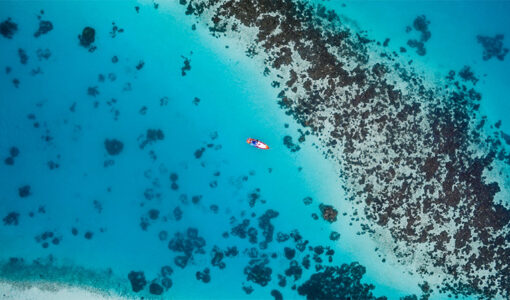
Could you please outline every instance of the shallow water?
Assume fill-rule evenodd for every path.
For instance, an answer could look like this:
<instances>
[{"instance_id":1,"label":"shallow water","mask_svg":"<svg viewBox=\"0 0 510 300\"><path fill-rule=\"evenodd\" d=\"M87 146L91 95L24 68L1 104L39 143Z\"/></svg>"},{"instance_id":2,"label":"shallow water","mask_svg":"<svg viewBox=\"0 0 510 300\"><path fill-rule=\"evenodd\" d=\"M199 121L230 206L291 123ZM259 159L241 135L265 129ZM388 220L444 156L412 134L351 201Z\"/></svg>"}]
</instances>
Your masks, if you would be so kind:
<instances>
[{"instance_id":1,"label":"shallow water","mask_svg":"<svg viewBox=\"0 0 510 300\"><path fill-rule=\"evenodd\" d=\"M432 299L448 299L448 293L439 293L442 275L422 276L414 263L397 263L391 240L372 237L364 227L366 220L345 187L344 173L332 158L324 158L324 143L278 106L279 87L272 85L276 75L265 76L263 61L247 57L245 45L231 36L213 37L205 21L186 14L186 7L175 1L156 3L149 1L133 2L58 1L4 2L0 3L0 22L10 19L18 26L11 38L0 36L0 157L0 215L3 221L0 231L0 280L9 284L2 293L14 299L25 297L19 287L53 285L58 289L68 285L111 296L186 299L271 299L281 293L284 299L305 298L300 288L327 266L344 266L358 262L367 273L345 272L345 280L354 282L343 297L368 298L361 290L371 283L372 296L396 299L412 294ZM480 79L476 86L482 94L481 111L492 125L502 119L501 131L510 133L509 105L503 93L509 83L509 58L482 60L483 50L475 35L505 34L510 26L504 16L510 9L509 2L355 2L315 1L335 10L353 31L366 29L368 37L382 42L389 37L388 50L397 51L414 32L406 33L404 29L423 13L430 22L431 39L425 44L428 53L422 57L409 48L400 60L412 59L415 69L433 82L443 80L449 70L469 65ZM335 222L329 222L321 216L320 204L333 206L338 212ZM78 37L87 26L96 30L93 43L83 46ZM259 138L272 148L267 151L258 150L244 143L247 137ZM52 30L34 38L40 19L52 22ZM294 238L279 243L277 233L293 233ZM174 258L185 255L187 262L182 268ZM215 252L222 252L224 265L214 260ZM200 242L190 228L196 229L205 242L202 248ZM133 280L133 272L143 272L144 280ZM302 262L307 254L312 263L308 270ZM432 285L432 293L421 287L425 280ZM238 255L227 256L230 247L237 247ZM162 274L162 266L170 266L173 274ZM330 239L333 230L341 235L337 242ZM242 231L237 226L246 219L250 223ZM23 64L19 48L29 57ZM291 136L294 147L285 142L286 136ZM460 293L461 298L482 296ZM289 269L294 259L298 267ZM286 277L286 286L278 283Z\"/></svg>"}]
</instances>

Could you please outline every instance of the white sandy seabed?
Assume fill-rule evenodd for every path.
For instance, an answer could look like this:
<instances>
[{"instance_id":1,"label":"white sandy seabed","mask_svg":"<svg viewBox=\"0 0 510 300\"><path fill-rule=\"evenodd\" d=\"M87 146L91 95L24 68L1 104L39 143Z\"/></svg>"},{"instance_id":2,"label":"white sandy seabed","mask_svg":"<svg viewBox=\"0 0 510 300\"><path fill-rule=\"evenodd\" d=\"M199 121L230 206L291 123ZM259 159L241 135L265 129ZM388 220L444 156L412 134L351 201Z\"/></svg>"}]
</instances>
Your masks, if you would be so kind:
<instances>
[{"instance_id":1,"label":"white sandy seabed","mask_svg":"<svg viewBox=\"0 0 510 300\"><path fill-rule=\"evenodd\" d=\"M0 282L0 298L8 300L12 299L19 300L64 300L72 299L74 300L89 299L112 300L117 299L126 299L119 296L106 295L94 290L90 289L68 286L64 286L51 283L25 284L21 286L17 283Z\"/></svg>"}]
</instances>

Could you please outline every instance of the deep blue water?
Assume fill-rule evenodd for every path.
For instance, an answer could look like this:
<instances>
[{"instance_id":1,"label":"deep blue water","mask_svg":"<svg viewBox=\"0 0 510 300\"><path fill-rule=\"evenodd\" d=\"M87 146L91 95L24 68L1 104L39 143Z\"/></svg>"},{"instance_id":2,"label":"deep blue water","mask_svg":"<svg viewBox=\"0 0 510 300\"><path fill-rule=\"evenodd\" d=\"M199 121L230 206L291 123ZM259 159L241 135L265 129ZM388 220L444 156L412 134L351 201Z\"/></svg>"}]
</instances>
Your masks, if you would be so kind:
<instances>
[{"instance_id":1,"label":"deep blue water","mask_svg":"<svg viewBox=\"0 0 510 300\"><path fill-rule=\"evenodd\" d=\"M292 288L294 280L288 276L285 289L278 285L278 276L290 267L283 248L296 246L292 239L282 243L276 241L277 232L289 233L295 229L313 246L329 247L335 252L329 265L358 262L367 268L361 283L374 284L373 294L394 299L412 294L420 295L420 278L407 267L387 262L373 250L382 246L359 232L361 224L342 214L351 208L339 181L339 170L314 147L315 137L308 136L298 152L291 152L282 141L287 134L298 140L300 126L280 109L276 101L278 92L260 67L246 56L243 49L230 40L210 36L207 29L184 14L185 8L176 1L161 2L156 9L153 2L87 1L0 1L0 22L11 18L18 28L11 38L0 37L0 216L4 221L0 227L0 259L5 267L13 257L25 260L13 270L4 267L0 273L1 280L7 282L57 282L100 289L113 295L154 297L148 289L152 282L162 284L161 266L170 265L172 285L161 297L176 299L271 299L271 290L278 289L285 299L301 298ZM443 78L449 69L458 70L468 64L481 79L477 85L483 96L482 111L492 123L502 119L501 131L510 133L510 104L505 93L510 83L510 58L482 60L483 50L475 35L505 34L504 45L508 48L510 1L448 1L355 1L351 2L315 1L335 10L355 28L367 30L369 36L381 42L390 37L389 48L396 51L414 34L404 30L419 15L425 15L430 22L431 39L426 43L427 54L421 57L408 47L407 54L419 71ZM184 268L175 265L174 258L183 254L169 250L168 245L178 232L186 234L191 226L206 242L204 254L195 253ZM253 248L278 258L271 259L272 281L263 287L247 279L245 269L251 259L247 249ZM258 245L264 238L258 219L270 210L278 211L278 216L269 221L274 227L273 239L265 250ZM257 243L233 235L231 229L247 218L258 232ZM240 251L236 257L224 257L225 269L210 264L214 245L223 250L235 246ZM87 25L95 29L94 52L80 45L78 37ZM331 224L320 217L320 203L334 206L339 211L338 220ZM128 278L131 271L143 272L147 282L142 291L135 293ZM39 26L38 16L53 23L52 30L36 38L34 34ZM247 137L259 138L271 147L267 152L246 145ZM71 276L74 265L98 272L78 279ZM50 254L54 262L44 267L45 274L31 264L34 259L47 259ZM122 150L112 155L105 146L107 139L122 142ZM195 273L210 269L210 283L199 281ZM315 271L313 265L295 282L299 286ZM109 268L113 284L97 279ZM151 132L161 132L153 142L143 143ZM29 56L26 64L20 63L19 48ZM341 233L338 241L329 240L332 231ZM2 292L12 297L19 291L13 288ZM16 221L9 224L5 218L15 212ZM445 299L445 294L433 293L430 299ZM38 57L46 48L51 54L48 58ZM312 204L304 205L304 197L312 197ZM254 287L251 294L244 292L243 286ZM174 214L177 207L182 211L182 220ZM310 251L296 253L299 261ZM15 157L9 153L13 147L20 151ZM192 69L182 71L187 59ZM172 173L179 177L172 187ZM124 32L112 32L114 24ZM57 266L68 268L63 274ZM3 162L13 156L12 163Z\"/></svg>"}]
</instances>

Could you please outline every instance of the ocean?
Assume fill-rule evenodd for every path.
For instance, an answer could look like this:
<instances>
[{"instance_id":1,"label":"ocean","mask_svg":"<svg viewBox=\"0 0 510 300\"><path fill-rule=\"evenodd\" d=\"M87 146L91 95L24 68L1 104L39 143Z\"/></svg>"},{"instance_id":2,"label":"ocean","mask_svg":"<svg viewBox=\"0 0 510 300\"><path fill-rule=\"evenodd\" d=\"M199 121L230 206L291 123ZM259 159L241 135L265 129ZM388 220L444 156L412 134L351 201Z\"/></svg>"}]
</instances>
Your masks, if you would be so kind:
<instances>
[{"instance_id":1,"label":"ocean","mask_svg":"<svg viewBox=\"0 0 510 300\"><path fill-rule=\"evenodd\" d=\"M0 294L5 299L440 299L505 299L510 296L508 266L510 234L509 178L510 104L504 91L510 85L508 47L510 2L506 1L238 1L0 1ZM268 143L270 150L260 150L245 143L248 137Z\"/></svg>"}]
</instances>

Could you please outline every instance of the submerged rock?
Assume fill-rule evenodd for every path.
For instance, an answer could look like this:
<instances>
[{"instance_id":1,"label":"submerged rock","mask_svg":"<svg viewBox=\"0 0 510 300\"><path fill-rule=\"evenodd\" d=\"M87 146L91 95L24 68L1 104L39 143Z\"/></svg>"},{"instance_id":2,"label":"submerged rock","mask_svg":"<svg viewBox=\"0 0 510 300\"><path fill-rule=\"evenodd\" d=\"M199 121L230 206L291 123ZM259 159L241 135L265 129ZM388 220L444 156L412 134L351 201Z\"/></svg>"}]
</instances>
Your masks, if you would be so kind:
<instances>
[{"instance_id":1,"label":"submerged rock","mask_svg":"<svg viewBox=\"0 0 510 300\"><path fill-rule=\"evenodd\" d=\"M26 51L20 48L18 50L18 54L20 61L21 64L26 64L28 60L28 54L27 56Z\"/></svg>"}]
</instances>

